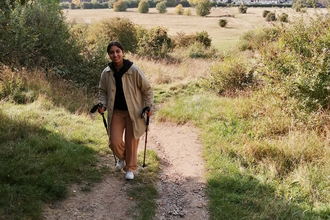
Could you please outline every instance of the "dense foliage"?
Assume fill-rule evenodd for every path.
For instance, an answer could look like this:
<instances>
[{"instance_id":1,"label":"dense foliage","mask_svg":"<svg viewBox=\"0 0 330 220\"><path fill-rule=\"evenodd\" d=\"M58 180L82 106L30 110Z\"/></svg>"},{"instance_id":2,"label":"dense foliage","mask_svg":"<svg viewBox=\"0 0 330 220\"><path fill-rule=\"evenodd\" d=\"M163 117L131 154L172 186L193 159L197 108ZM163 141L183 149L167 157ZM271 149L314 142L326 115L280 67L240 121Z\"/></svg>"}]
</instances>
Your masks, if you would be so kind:
<instances>
[{"instance_id":1,"label":"dense foliage","mask_svg":"<svg viewBox=\"0 0 330 220\"><path fill-rule=\"evenodd\" d=\"M202 0L198 2L195 8L196 8L196 11L197 15L198 15L203 17L209 15L211 13L212 3L208 0Z\"/></svg>"},{"instance_id":2,"label":"dense foliage","mask_svg":"<svg viewBox=\"0 0 330 220\"><path fill-rule=\"evenodd\" d=\"M121 12L119 11L123 12L121 11L126 11L127 7L126 2L124 0L120 0L116 2L113 4L113 7L114 11Z\"/></svg>"},{"instance_id":3,"label":"dense foliage","mask_svg":"<svg viewBox=\"0 0 330 220\"><path fill-rule=\"evenodd\" d=\"M149 3L147 1L143 0L141 2L140 0L138 7L138 11L141 13L148 13L149 11Z\"/></svg>"},{"instance_id":4,"label":"dense foliage","mask_svg":"<svg viewBox=\"0 0 330 220\"><path fill-rule=\"evenodd\" d=\"M164 2L161 2L157 3L156 8L159 12L159 13L163 14L167 12L166 2L162 1Z\"/></svg>"},{"instance_id":5,"label":"dense foliage","mask_svg":"<svg viewBox=\"0 0 330 220\"><path fill-rule=\"evenodd\" d=\"M148 30L141 28L140 27L139 36L138 49L137 53L142 56L161 57L165 57L169 51L173 48L173 44L171 38L168 36L167 29L161 27L158 27Z\"/></svg>"}]
</instances>

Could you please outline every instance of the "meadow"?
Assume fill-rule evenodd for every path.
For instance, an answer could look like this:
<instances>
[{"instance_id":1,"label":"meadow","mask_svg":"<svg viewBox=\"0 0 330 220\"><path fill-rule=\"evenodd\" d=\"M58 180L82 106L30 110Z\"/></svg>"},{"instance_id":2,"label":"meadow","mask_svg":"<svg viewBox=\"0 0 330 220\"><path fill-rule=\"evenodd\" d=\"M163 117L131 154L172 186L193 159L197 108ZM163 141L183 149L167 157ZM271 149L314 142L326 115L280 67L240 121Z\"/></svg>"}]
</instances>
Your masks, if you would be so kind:
<instances>
[{"instance_id":1,"label":"meadow","mask_svg":"<svg viewBox=\"0 0 330 220\"><path fill-rule=\"evenodd\" d=\"M142 14L137 12L137 9L129 9L125 12L116 12L111 9L70 10L64 10L64 14L69 21L81 22L90 24L105 18L122 17L128 18L136 24L142 25L146 28L151 28L160 26L168 29L168 33L172 36L177 34L179 32L183 32L187 34L204 31L208 33L212 39L212 46L222 50L228 49L238 43L240 37L244 32L269 25L262 16L263 8L249 8L246 14L240 14L237 7L221 8L211 8L211 14L205 17L197 16L194 8L191 8L191 16L177 15L174 12L174 8L168 8L166 14L159 14L155 8L150 8L149 14ZM295 14L294 10L290 8L273 8L272 10L279 14L283 12L293 15ZM219 22L220 17L228 20L228 24L226 28L219 28Z\"/></svg>"}]
</instances>

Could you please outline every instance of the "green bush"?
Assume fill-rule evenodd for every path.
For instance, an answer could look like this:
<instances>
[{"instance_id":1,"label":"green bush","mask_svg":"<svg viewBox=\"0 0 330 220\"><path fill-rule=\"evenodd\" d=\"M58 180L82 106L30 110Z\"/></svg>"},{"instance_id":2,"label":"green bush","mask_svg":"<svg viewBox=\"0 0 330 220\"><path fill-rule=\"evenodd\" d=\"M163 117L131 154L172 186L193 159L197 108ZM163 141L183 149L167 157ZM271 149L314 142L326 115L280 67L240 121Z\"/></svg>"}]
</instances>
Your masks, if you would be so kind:
<instances>
[{"instance_id":1,"label":"green bush","mask_svg":"<svg viewBox=\"0 0 330 220\"><path fill-rule=\"evenodd\" d=\"M178 15L180 15L184 14L184 10L181 4L178 4L175 8L175 9L174 13Z\"/></svg>"},{"instance_id":2,"label":"green bush","mask_svg":"<svg viewBox=\"0 0 330 220\"><path fill-rule=\"evenodd\" d=\"M104 54L106 52L106 47L110 41L116 40L120 41L123 45L126 51L135 52L137 45L137 33L135 25L132 21L126 18L114 17L115 18L102 19L101 21L94 23L89 27L88 32L87 41L90 48L96 48L98 44L102 49Z\"/></svg>"},{"instance_id":3,"label":"green bush","mask_svg":"<svg viewBox=\"0 0 330 220\"><path fill-rule=\"evenodd\" d=\"M70 4L70 9L76 9L77 8L75 4L73 3Z\"/></svg>"},{"instance_id":4,"label":"green bush","mask_svg":"<svg viewBox=\"0 0 330 220\"><path fill-rule=\"evenodd\" d=\"M265 10L264 10L262 15L265 19L267 15L270 11L266 10Z\"/></svg>"},{"instance_id":5,"label":"green bush","mask_svg":"<svg viewBox=\"0 0 330 220\"><path fill-rule=\"evenodd\" d=\"M205 31L201 31L203 32L196 32L196 41L200 42L201 43L206 47L210 47L211 45L211 38L210 38L208 33Z\"/></svg>"},{"instance_id":6,"label":"green bush","mask_svg":"<svg viewBox=\"0 0 330 220\"><path fill-rule=\"evenodd\" d=\"M275 28L261 28L253 30L243 33L240 38L240 42L238 46L239 50L243 51L248 50L255 50L261 47L265 42L275 40L277 35L277 29Z\"/></svg>"},{"instance_id":7,"label":"green bush","mask_svg":"<svg viewBox=\"0 0 330 220\"><path fill-rule=\"evenodd\" d=\"M252 69L249 69L249 63L242 57L235 55L235 56L231 55L223 61L211 67L211 77L209 80L209 84L211 88L215 90L219 94L226 92L235 92L239 90L243 90L253 85L254 78Z\"/></svg>"},{"instance_id":8,"label":"green bush","mask_svg":"<svg viewBox=\"0 0 330 220\"><path fill-rule=\"evenodd\" d=\"M316 111L322 108L328 109L330 106L329 94L330 88L330 61L330 25L329 18L319 15L320 16L305 18L300 18L296 20L289 26L284 26L280 24L276 24L277 32L277 37L275 42L271 41L261 50L262 54L262 60L265 67L262 71L269 75L269 89L274 93L279 93L281 97L290 97L297 100L294 105L290 103L290 109L301 109L305 111Z\"/></svg>"},{"instance_id":9,"label":"green bush","mask_svg":"<svg viewBox=\"0 0 330 220\"><path fill-rule=\"evenodd\" d=\"M184 15L189 16L191 16L191 8L189 8L184 11Z\"/></svg>"},{"instance_id":10,"label":"green bush","mask_svg":"<svg viewBox=\"0 0 330 220\"><path fill-rule=\"evenodd\" d=\"M288 22L288 14L284 13L283 13L279 16L279 20L282 22Z\"/></svg>"},{"instance_id":11,"label":"green bush","mask_svg":"<svg viewBox=\"0 0 330 220\"><path fill-rule=\"evenodd\" d=\"M1 39L0 42L0 52L1 62L11 65L15 65L29 67L33 67L38 66L42 68L50 68L57 65L66 65L70 66L70 63L75 63L76 60L79 60L80 48L76 47L75 40L71 38L65 18L57 5L35 3L29 7L19 7L14 11L12 16L14 19L10 20L6 29L0 30Z\"/></svg>"},{"instance_id":12,"label":"green bush","mask_svg":"<svg viewBox=\"0 0 330 220\"><path fill-rule=\"evenodd\" d=\"M68 2L62 2L59 4L60 8L65 9L69 9L70 7L70 3Z\"/></svg>"},{"instance_id":13,"label":"green bush","mask_svg":"<svg viewBox=\"0 0 330 220\"><path fill-rule=\"evenodd\" d=\"M173 38L176 47L188 47L196 42L202 43L201 44L205 47L210 47L211 45L211 40L207 32L203 31L204 32L197 32L194 34L187 34L183 32L178 32Z\"/></svg>"},{"instance_id":14,"label":"green bush","mask_svg":"<svg viewBox=\"0 0 330 220\"><path fill-rule=\"evenodd\" d=\"M163 14L167 12L167 10L166 3L164 2L160 2L156 4L156 8L159 12L159 13Z\"/></svg>"},{"instance_id":15,"label":"green bush","mask_svg":"<svg viewBox=\"0 0 330 220\"><path fill-rule=\"evenodd\" d=\"M115 0L109 0L108 3L108 8L112 9L113 8L113 4L117 1Z\"/></svg>"},{"instance_id":16,"label":"green bush","mask_svg":"<svg viewBox=\"0 0 330 220\"><path fill-rule=\"evenodd\" d=\"M189 34L187 35L186 33L182 32L178 32L173 38L176 47L188 47L194 43L196 42L196 35L194 34Z\"/></svg>"},{"instance_id":17,"label":"green bush","mask_svg":"<svg viewBox=\"0 0 330 220\"><path fill-rule=\"evenodd\" d=\"M196 6L196 14L203 17L209 15L211 12L212 3L208 0L202 0L198 2Z\"/></svg>"},{"instance_id":18,"label":"green bush","mask_svg":"<svg viewBox=\"0 0 330 220\"><path fill-rule=\"evenodd\" d=\"M215 57L217 52L216 49L210 48L212 49L210 49L206 47L200 42L195 41L192 45L189 46L188 51L188 56L191 58L210 58Z\"/></svg>"},{"instance_id":19,"label":"green bush","mask_svg":"<svg viewBox=\"0 0 330 220\"><path fill-rule=\"evenodd\" d=\"M114 11L119 12L121 12L126 11L127 7L126 2L124 0L120 0L116 2L113 4L113 7Z\"/></svg>"},{"instance_id":20,"label":"green bush","mask_svg":"<svg viewBox=\"0 0 330 220\"><path fill-rule=\"evenodd\" d=\"M247 11L247 6L241 4L238 8L239 13L245 14Z\"/></svg>"},{"instance_id":21,"label":"green bush","mask_svg":"<svg viewBox=\"0 0 330 220\"><path fill-rule=\"evenodd\" d=\"M272 21L276 21L276 16L274 12L269 12L266 17L266 21L269 21L267 22Z\"/></svg>"},{"instance_id":22,"label":"green bush","mask_svg":"<svg viewBox=\"0 0 330 220\"><path fill-rule=\"evenodd\" d=\"M226 27L226 26L228 22L226 19L219 19L219 26L222 27Z\"/></svg>"},{"instance_id":23,"label":"green bush","mask_svg":"<svg viewBox=\"0 0 330 220\"><path fill-rule=\"evenodd\" d=\"M140 2L138 6L138 12L143 13L148 13L149 11L149 3L147 1L143 0L141 1Z\"/></svg>"},{"instance_id":24,"label":"green bush","mask_svg":"<svg viewBox=\"0 0 330 220\"><path fill-rule=\"evenodd\" d=\"M138 38L139 40L138 45L138 49L137 53L142 56L156 57L165 57L169 51L173 48L173 44L171 39L168 35L167 33L167 29L160 27L153 28L149 30L144 29L140 27L140 29L138 32Z\"/></svg>"},{"instance_id":25,"label":"green bush","mask_svg":"<svg viewBox=\"0 0 330 220\"><path fill-rule=\"evenodd\" d=\"M92 3L88 2L84 2L81 4L81 8L84 9L92 9Z\"/></svg>"}]
</instances>

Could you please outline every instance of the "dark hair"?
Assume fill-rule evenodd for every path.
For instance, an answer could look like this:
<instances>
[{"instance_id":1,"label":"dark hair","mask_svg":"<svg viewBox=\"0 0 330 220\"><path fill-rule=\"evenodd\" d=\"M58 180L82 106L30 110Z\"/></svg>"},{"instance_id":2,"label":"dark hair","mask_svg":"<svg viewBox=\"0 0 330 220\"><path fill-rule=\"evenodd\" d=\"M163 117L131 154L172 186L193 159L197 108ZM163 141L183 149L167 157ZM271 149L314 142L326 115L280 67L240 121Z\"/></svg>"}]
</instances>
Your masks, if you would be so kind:
<instances>
[{"instance_id":1,"label":"dark hair","mask_svg":"<svg viewBox=\"0 0 330 220\"><path fill-rule=\"evenodd\" d=\"M119 41L114 41L110 42L107 48L107 53L109 53L110 49L112 46L116 46L122 50L123 52L124 50L124 49L122 45Z\"/></svg>"}]
</instances>

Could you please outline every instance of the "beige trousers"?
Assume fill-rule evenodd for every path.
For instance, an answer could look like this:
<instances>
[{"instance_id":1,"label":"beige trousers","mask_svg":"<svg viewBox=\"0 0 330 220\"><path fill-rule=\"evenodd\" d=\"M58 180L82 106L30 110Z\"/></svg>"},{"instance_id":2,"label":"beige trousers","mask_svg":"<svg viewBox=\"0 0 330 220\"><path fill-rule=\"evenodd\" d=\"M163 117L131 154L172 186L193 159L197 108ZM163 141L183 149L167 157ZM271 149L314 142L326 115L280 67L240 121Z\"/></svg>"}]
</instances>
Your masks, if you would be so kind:
<instances>
[{"instance_id":1,"label":"beige trousers","mask_svg":"<svg viewBox=\"0 0 330 220\"><path fill-rule=\"evenodd\" d=\"M109 146L116 156L118 158L121 160L125 160L126 164L127 165L123 168L125 172L129 171L135 171L137 167L137 152L139 141L139 139L136 140L134 137L133 130L132 122L129 115L128 111L114 110L110 130L111 128L110 137L110 144ZM125 135L123 134L125 130Z\"/></svg>"}]
</instances>

